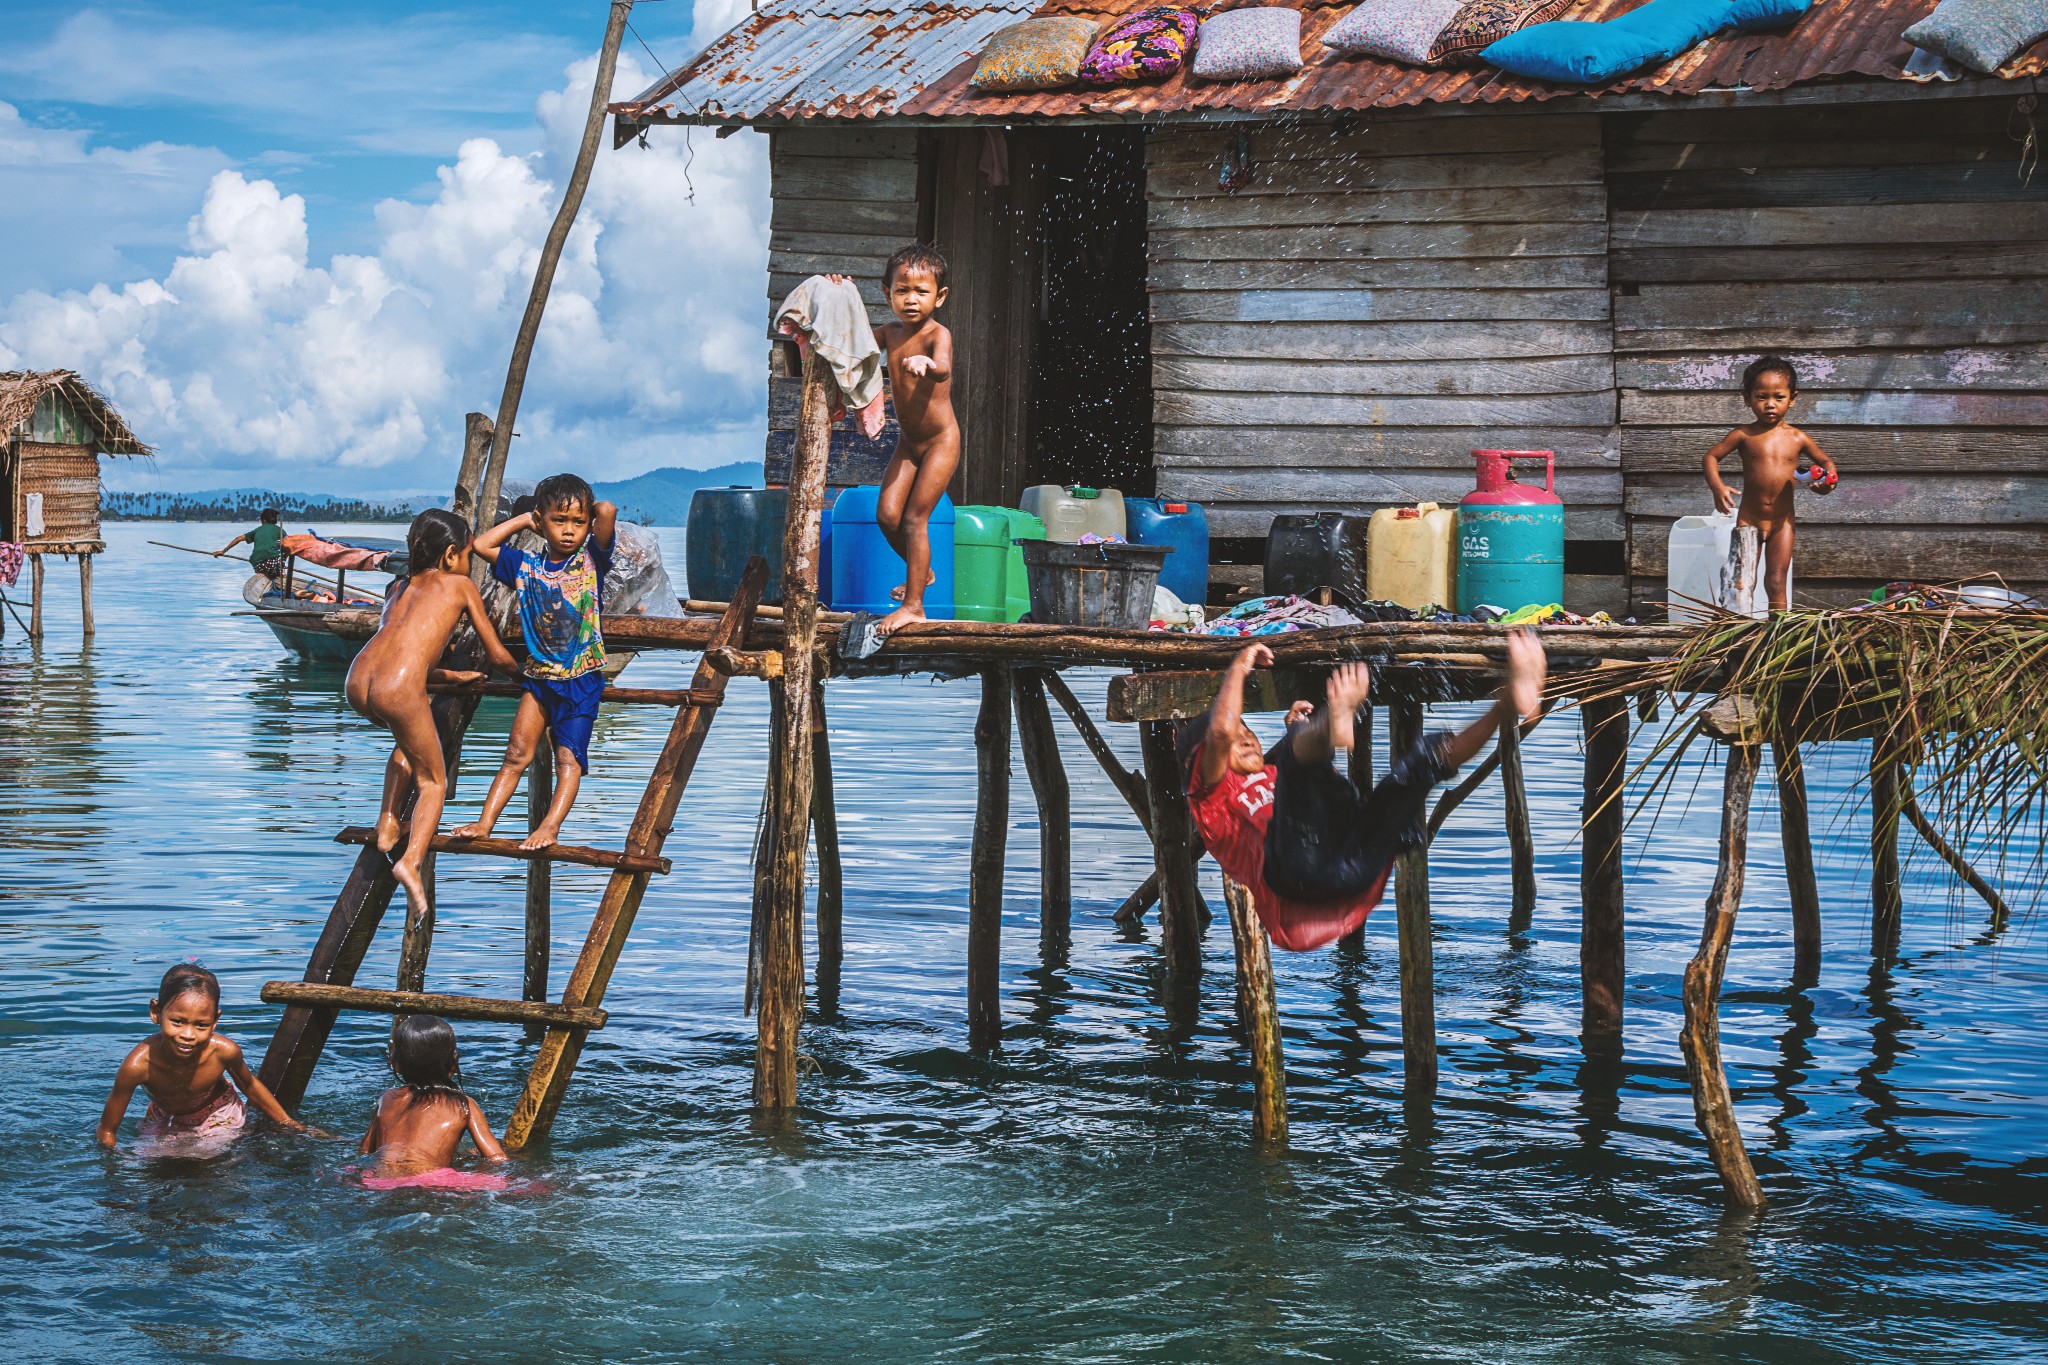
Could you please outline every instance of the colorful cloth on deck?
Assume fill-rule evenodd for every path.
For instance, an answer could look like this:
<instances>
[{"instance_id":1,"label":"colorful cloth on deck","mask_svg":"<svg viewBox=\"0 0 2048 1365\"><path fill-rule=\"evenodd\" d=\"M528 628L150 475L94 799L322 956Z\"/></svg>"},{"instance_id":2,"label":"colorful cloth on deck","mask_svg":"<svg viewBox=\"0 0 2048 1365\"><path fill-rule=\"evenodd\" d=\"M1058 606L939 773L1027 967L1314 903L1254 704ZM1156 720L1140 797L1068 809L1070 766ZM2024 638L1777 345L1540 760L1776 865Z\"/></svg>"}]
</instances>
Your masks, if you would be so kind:
<instances>
[{"instance_id":1,"label":"colorful cloth on deck","mask_svg":"<svg viewBox=\"0 0 2048 1365\"><path fill-rule=\"evenodd\" d=\"M407 1176L381 1176L365 1175L360 1179L365 1188L380 1191L409 1188L468 1193L507 1191L512 1182L504 1175L456 1170L452 1168L439 1168Z\"/></svg>"},{"instance_id":2,"label":"colorful cloth on deck","mask_svg":"<svg viewBox=\"0 0 2048 1365\"><path fill-rule=\"evenodd\" d=\"M588 747L604 689L604 674L601 669L565 679L528 676L522 679L523 689L534 698L542 710L552 742L557 747L569 749L583 772L589 772Z\"/></svg>"},{"instance_id":3,"label":"colorful cloth on deck","mask_svg":"<svg viewBox=\"0 0 2048 1365\"><path fill-rule=\"evenodd\" d=\"M1207 635L1239 637L1272 635L1310 629L1361 624L1360 617L1342 607L1320 605L1297 596L1281 595L1251 599L1205 625L1200 632Z\"/></svg>"},{"instance_id":4,"label":"colorful cloth on deck","mask_svg":"<svg viewBox=\"0 0 2048 1365\"><path fill-rule=\"evenodd\" d=\"M281 525L273 523L264 523L245 534L251 548L250 561L253 566L278 557L281 553L280 548L285 533Z\"/></svg>"},{"instance_id":5,"label":"colorful cloth on deck","mask_svg":"<svg viewBox=\"0 0 2048 1365\"><path fill-rule=\"evenodd\" d=\"M557 561L509 546L499 549L493 577L515 590L528 658L523 672L531 678L568 679L602 669L605 659L600 623L603 578L611 569L611 549L591 539L565 560Z\"/></svg>"},{"instance_id":6,"label":"colorful cloth on deck","mask_svg":"<svg viewBox=\"0 0 2048 1365\"><path fill-rule=\"evenodd\" d=\"M24 543L0 542L0 586L14 587L26 557L26 547Z\"/></svg>"}]
</instances>

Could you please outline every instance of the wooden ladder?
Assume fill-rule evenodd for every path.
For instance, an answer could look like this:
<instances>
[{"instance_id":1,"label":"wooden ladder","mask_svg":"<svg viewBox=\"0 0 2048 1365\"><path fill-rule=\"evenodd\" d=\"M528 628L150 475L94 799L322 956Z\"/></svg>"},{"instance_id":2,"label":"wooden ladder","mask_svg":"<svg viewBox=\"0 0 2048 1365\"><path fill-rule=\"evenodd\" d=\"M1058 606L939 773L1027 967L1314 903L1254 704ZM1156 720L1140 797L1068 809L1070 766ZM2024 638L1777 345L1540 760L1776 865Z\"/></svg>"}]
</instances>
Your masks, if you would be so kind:
<instances>
[{"instance_id":1,"label":"wooden ladder","mask_svg":"<svg viewBox=\"0 0 2048 1365\"><path fill-rule=\"evenodd\" d=\"M700 659L690 690L664 694L680 702L621 851L564 845L528 852L511 840L435 837L432 854L479 855L610 868L609 879L577 961L558 1003L427 993L423 988L426 942L432 930L432 905L408 924L398 991L357 988L353 980L396 889L388 858L374 847L372 830L345 828L336 841L363 846L312 953L302 981L269 981L261 991L263 1001L286 1006L262 1064L259 1076L289 1111L298 1107L340 1009L396 1014L432 1013L463 1020L527 1024L546 1030L523 1093L505 1130L504 1145L513 1150L546 1139L587 1035L607 1022L601 1002L651 877L671 868L661 852L728 679ZM767 578L767 564L757 556L749 564L705 651L744 646ZM437 697L433 704L450 770L478 698L473 694Z\"/></svg>"}]
</instances>

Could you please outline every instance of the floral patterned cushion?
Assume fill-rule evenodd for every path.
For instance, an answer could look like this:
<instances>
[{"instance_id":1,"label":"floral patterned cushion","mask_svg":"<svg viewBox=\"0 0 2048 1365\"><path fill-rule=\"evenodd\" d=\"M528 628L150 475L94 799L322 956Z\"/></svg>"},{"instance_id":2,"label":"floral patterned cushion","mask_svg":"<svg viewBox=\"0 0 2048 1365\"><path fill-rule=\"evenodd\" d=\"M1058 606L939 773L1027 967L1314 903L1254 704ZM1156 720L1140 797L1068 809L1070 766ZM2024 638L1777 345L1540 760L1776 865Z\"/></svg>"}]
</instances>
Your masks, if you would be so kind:
<instances>
[{"instance_id":1,"label":"floral patterned cushion","mask_svg":"<svg viewBox=\"0 0 2048 1365\"><path fill-rule=\"evenodd\" d=\"M971 83L984 92L1024 91L1052 89L1073 85L1099 26L1090 20L1073 17L1034 18L996 31L983 50Z\"/></svg>"},{"instance_id":2,"label":"floral patterned cushion","mask_svg":"<svg viewBox=\"0 0 2048 1365\"><path fill-rule=\"evenodd\" d=\"M1199 22L1194 10L1179 6L1162 5L1143 8L1118 21L1097 38L1080 67L1079 79L1082 84L1107 85L1130 81L1164 79L1179 71L1194 40Z\"/></svg>"},{"instance_id":3,"label":"floral patterned cushion","mask_svg":"<svg viewBox=\"0 0 2048 1365\"><path fill-rule=\"evenodd\" d=\"M1252 80L1291 76L1301 69L1301 13L1295 9L1275 6L1246 8L1220 13L1202 22L1192 74L1198 78L1220 81Z\"/></svg>"},{"instance_id":4,"label":"floral patterned cushion","mask_svg":"<svg viewBox=\"0 0 2048 1365\"><path fill-rule=\"evenodd\" d=\"M1464 0L1366 0L1328 30L1323 39L1325 45L1342 53L1367 55L1416 64L1427 63L1438 37L1464 6Z\"/></svg>"},{"instance_id":5,"label":"floral patterned cushion","mask_svg":"<svg viewBox=\"0 0 2048 1365\"><path fill-rule=\"evenodd\" d=\"M1431 47L1429 59L1434 62L1475 60L1483 49L1526 26L1554 19L1572 5L1575 0L1467 0Z\"/></svg>"}]
</instances>

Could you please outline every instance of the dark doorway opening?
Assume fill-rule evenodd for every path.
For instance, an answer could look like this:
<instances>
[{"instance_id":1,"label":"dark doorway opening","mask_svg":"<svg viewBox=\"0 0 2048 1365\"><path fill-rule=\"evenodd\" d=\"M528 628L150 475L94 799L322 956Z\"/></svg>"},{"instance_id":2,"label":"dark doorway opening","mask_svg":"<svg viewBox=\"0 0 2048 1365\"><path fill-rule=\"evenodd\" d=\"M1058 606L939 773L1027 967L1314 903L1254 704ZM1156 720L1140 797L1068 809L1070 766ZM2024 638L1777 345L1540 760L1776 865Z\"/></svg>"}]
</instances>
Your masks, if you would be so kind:
<instances>
[{"instance_id":1,"label":"dark doorway opening","mask_svg":"<svg viewBox=\"0 0 2048 1365\"><path fill-rule=\"evenodd\" d=\"M1086 129L1059 132L1044 139L1044 184L1037 336L1033 365L1027 484L1056 483L1118 488L1130 496L1153 494L1150 335L1147 286L1144 136L1142 130Z\"/></svg>"}]
</instances>

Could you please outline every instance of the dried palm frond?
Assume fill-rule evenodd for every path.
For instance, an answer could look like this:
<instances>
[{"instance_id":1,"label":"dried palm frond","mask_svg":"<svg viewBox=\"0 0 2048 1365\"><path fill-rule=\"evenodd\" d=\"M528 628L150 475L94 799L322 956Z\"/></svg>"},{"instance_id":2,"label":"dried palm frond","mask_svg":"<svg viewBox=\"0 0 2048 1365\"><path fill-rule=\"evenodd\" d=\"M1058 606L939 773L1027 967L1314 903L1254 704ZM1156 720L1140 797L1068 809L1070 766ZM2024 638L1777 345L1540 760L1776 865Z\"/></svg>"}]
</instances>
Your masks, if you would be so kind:
<instances>
[{"instance_id":1,"label":"dried palm frond","mask_svg":"<svg viewBox=\"0 0 2048 1365\"><path fill-rule=\"evenodd\" d=\"M2044 832L2048 832L2048 610L1945 609L1786 611L1763 620L1723 616L1705 622L1682 648L1667 658L1559 678L1553 691L1568 691L1580 700L1662 692L1681 723L1668 727L1633 776L1648 777L1642 807L1663 795L1680 770L1682 759L1705 731L1705 708L1719 697L1744 697L1754 707L1759 738L1788 743L1867 738L1872 742L1872 767L1896 767L1915 828L1935 830L1937 837L1928 841L1952 868L1961 860L1957 850L1982 849L1990 854L1996 871L1989 880L2007 889L2007 897L2030 904L2039 897ZM2032 884L2021 897L2011 897L2009 873ZM2003 917L1997 889L1978 888Z\"/></svg>"}]
</instances>

